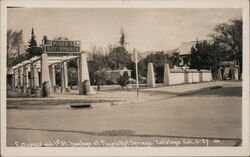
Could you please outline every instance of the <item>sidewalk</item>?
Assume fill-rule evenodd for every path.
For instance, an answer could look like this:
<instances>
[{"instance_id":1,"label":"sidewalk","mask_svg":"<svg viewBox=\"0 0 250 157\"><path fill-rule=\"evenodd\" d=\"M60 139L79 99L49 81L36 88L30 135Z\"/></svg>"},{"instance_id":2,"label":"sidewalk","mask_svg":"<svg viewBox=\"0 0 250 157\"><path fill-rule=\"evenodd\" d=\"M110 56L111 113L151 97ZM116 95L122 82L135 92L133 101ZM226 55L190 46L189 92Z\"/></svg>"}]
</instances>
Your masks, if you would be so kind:
<instances>
[{"instance_id":1,"label":"sidewalk","mask_svg":"<svg viewBox=\"0 0 250 157\"><path fill-rule=\"evenodd\" d=\"M207 90L213 87L219 86L224 87L240 87L243 82L237 81L216 81L212 82L200 83L192 84L188 84L168 86L160 86L153 88L140 89L138 98L137 95L136 89L128 90L116 90L102 91L98 91L97 94L88 96L82 95L78 95L78 90L73 90L69 93L54 93L51 97L47 98L9 98L6 100L13 101L23 101L27 100L38 101L42 101L65 100L74 102L74 101L78 102L81 100L85 102L89 102L93 105L108 105L133 104L137 104L145 102L169 98L178 96L182 95L193 94L201 91L202 90Z\"/></svg>"}]
</instances>

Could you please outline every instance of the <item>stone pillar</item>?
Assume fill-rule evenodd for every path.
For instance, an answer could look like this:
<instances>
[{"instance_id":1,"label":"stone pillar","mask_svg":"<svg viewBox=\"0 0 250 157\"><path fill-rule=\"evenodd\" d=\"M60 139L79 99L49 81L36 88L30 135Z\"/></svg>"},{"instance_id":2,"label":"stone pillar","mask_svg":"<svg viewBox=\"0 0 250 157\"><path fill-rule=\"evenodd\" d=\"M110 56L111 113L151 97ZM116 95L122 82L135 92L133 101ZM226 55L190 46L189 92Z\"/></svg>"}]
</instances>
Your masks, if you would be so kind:
<instances>
[{"instance_id":1,"label":"stone pillar","mask_svg":"<svg viewBox=\"0 0 250 157\"><path fill-rule=\"evenodd\" d=\"M64 85L65 89L69 88L68 87L68 77L67 66L67 62L62 63L64 64L63 67L64 81L65 84Z\"/></svg>"},{"instance_id":2,"label":"stone pillar","mask_svg":"<svg viewBox=\"0 0 250 157\"><path fill-rule=\"evenodd\" d=\"M19 81L18 80L19 89L22 85L23 87L23 67L21 67L18 69L19 73L18 79Z\"/></svg>"},{"instance_id":3,"label":"stone pillar","mask_svg":"<svg viewBox=\"0 0 250 157\"><path fill-rule=\"evenodd\" d=\"M150 87L155 87L156 86L155 81L155 77L153 65L152 63L148 63L147 78L147 86Z\"/></svg>"},{"instance_id":4,"label":"stone pillar","mask_svg":"<svg viewBox=\"0 0 250 157\"><path fill-rule=\"evenodd\" d=\"M79 91L79 95L83 95L84 94L84 90L83 83L85 80L91 80L89 79L89 75L87 61L86 53L81 53L80 56L80 61L79 65L80 73L80 78Z\"/></svg>"},{"instance_id":5,"label":"stone pillar","mask_svg":"<svg viewBox=\"0 0 250 157\"><path fill-rule=\"evenodd\" d=\"M50 77L52 90L54 93L54 88L56 85L56 80L55 69L55 65L54 64L50 66Z\"/></svg>"},{"instance_id":6,"label":"stone pillar","mask_svg":"<svg viewBox=\"0 0 250 157\"><path fill-rule=\"evenodd\" d=\"M13 69L12 80L12 92L15 92L15 73Z\"/></svg>"},{"instance_id":7,"label":"stone pillar","mask_svg":"<svg viewBox=\"0 0 250 157\"><path fill-rule=\"evenodd\" d=\"M35 63L34 70L34 88L38 87L39 85L40 87L39 75L38 70L36 66L36 65Z\"/></svg>"},{"instance_id":8,"label":"stone pillar","mask_svg":"<svg viewBox=\"0 0 250 157\"><path fill-rule=\"evenodd\" d=\"M78 87L79 89L80 81L80 61L81 60L77 59L77 73L78 83Z\"/></svg>"},{"instance_id":9,"label":"stone pillar","mask_svg":"<svg viewBox=\"0 0 250 157\"><path fill-rule=\"evenodd\" d=\"M26 93L27 91L29 81L28 74L28 65L25 65L23 68L23 92Z\"/></svg>"},{"instance_id":10,"label":"stone pillar","mask_svg":"<svg viewBox=\"0 0 250 157\"><path fill-rule=\"evenodd\" d=\"M221 70L221 68L222 70L221 65L218 69L217 75L217 79L220 80L224 79L222 77Z\"/></svg>"},{"instance_id":11,"label":"stone pillar","mask_svg":"<svg viewBox=\"0 0 250 157\"><path fill-rule=\"evenodd\" d=\"M64 76L64 65L62 61L60 64L60 69L61 67L60 71L61 81L61 91L62 93L65 92L65 85L64 81L65 83Z\"/></svg>"},{"instance_id":12,"label":"stone pillar","mask_svg":"<svg viewBox=\"0 0 250 157\"><path fill-rule=\"evenodd\" d=\"M30 87L30 82L29 73L31 70L31 64L28 64L27 67L27 76L26 74L27 78L27 87Z\"/></svg>"},{"instance_id":13,"label":"stone pillar","mask_svg":"<svg viewBox=\"0 0 250 157\"><path fill-rule=\"evenodd\" d=\"M234 68L234 78L235 80L239 80L238 69L239 68Z\"/></svg>"},{"instance_id":14,"label":"stone pillar","mask_svg":"<svg viewBox=\"0 0 250 157\"><path fill-rule=\"evenodd\" d=\"M209 71L210 75L209 79L210 79L211 82L213 79L212 74L212 70L210 69Z\"/></svg>"},{"instance_id":15,"label":"stone pillar","mask_svg":"<svg viewBox=\"0 0 250 157\"><path fill-rule=\"evenodd\" d=\"M167 62L164 66L164 85L170 85L170 72L169 65Z\"/></svg>"},{"instance_id":16,"label":"stone pillar","mask_svg":"<svg viewBox=\"0 0 250 157\"><path fill-rule=\"evenodd\" d=\"M41 90L42 88L41 92L42 90L41 94L44 95L43 91L42 87L43 89L43 84L46 82L48 82L48 87L50 90L50 94L52 89L51 86L49 72L48 61L48 57L47 53L43 53L41 56Z\"/></svg>"},{"instance_id":17,"label":"stone pillar","mask_svg":"<svg viewBox=\"0 0 250 157\"><path fill-rule=\"evenodd\" d=\"M18 76L18 70L14 70L13 73L14 71L14 87L16 88L18 85L18 78L19 74Z\"/></svg>"},{"instance_id":18,"label":"stone pillar","mask_svg":"<svg viewBox=\"0 0 250 157\"><path fill-rule=\"evenodd\" d=\"M32 94L35 88L34 81L34 74L35 64L33 63L31 63L31 75L30 86Z\"/></svg>"},{"instance_id":19,"label":"stone pillar","mask_svg":"<svg viewBox=\"0 0 250 157\"><path fill-rule=\"evenodd\" d=\"M34 94L36 93L36 88L40 86L39 81L39 77L37 68L37 64L38 63L35 62L31 63L30 68L31 66L31 78L30 83L31 93Z\"/></svg>"}]
</instances>

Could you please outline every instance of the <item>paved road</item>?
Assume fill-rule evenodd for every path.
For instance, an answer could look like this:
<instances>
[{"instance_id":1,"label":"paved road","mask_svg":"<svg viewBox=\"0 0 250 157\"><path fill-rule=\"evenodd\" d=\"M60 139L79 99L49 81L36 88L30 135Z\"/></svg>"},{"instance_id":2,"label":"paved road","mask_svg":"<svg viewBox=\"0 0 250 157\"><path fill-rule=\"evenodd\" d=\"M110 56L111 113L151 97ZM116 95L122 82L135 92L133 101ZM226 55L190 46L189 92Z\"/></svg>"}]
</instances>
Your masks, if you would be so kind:
<instances>
[{"instance_id":1,"label":"paved road","mask_svg":"<svg viewBox=\"0 0 250 157\"><path fill-rule=\"evenodd\" d=\"M158 96L159 99L151 99L145 102L137 104L124 104L112 106L99 106L89 109L85 109L73 110L65 107L53 108L47 108L7 109L7 146L25 146L29 145L38 146L130 146L221 146L229 146L240 145L241 137L241 111L242 107L241 90L241 84L228 82L223 88L213 89L204 89L192 94L174 94L160 88L150 91L151 97Z\"/></svg>"}]
</instances>

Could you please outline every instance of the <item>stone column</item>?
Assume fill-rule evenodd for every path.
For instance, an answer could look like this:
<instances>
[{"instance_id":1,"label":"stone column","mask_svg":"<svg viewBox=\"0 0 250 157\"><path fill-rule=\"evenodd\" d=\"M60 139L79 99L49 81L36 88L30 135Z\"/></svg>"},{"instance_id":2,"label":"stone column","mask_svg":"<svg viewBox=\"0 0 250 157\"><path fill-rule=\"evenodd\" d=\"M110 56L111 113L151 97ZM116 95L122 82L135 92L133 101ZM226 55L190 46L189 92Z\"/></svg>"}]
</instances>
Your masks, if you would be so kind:
<instances>
[{"instance_id":1,"label":"stone column","mask_svg":"<svg viewBox=\"0 0 250 157\"><path fill-rule=\"evenodd\" d=\"M150 87L155 87L156 86L155 81L155 77L153 65L152 63L148 63L147 78L147 86Z\"/></svg>"},{"instance_id":2,"label":"stone column","mask_svg":"<svg viewBox=\"0 0 250 157\"><path fill-rule=\"evenodd\" d=\"M25 65L23 68L23 92L26 93L27 91L29 81L28 74L28 65Z\"/></svg>"},{"instance_id":3,"label":"stone column","mask_svg":"<svg viewBox=\"0 0 250 157\"><path fill-rule=\"evenodd\" d=\"M218 69L217 75L217 79L220 80L224 79L222 77L221 71L222 69L221 65Z\"/></svg>"},{"instance_id":4,"label":"stone column","mask_svg":"<svg viewBox=\"0 0 250 157\"><path fill-rule=\"evenodd\" d=\"M13 69L12 80L12 92L15 92L15 79L16 75L14 70Z\"/></svg>"},{"instance_id":5,"label":"stone column","mask_svg":"<svg viewBox=\"0 0 250 157\"><path fill-rule=\"evenodd\" d=\"M68 87L68 77L67 66L67 62L62 63L64 64L63 67L64 81L65 84L64 85L65 89L69 88Z\"/></svg>"},{"instance_id":6,"label":"stone column","mask_svg":"<svg viewBox=\"0 0 250 157\"><path fill-rule=\"evenodd\" d=\"M37 67L36 68L37 64L38 63L34 62L32 63L31 64L31 79L30 83L31 91L32 94L35 94L35 90L39 85L39 80L38 76L39 78L38 74Z\"/></svg>"},{"instance_id":7,"label":"stone column","mask_svg":"<svg viewBox=\"0 0 250 157\"><path fill-rule=\"evenodd\" d=\"M27 87L30 87L30 82L29 73L31 69L31 64L28 64L27 67L27 76L26 74L27 78Z\"/></svg>"},{"instance_id":8,"label":"stone column","mask_svg":"<svg viewBox=\"0 0 250 157\"><path fill-rule=\"evenodd\" d=\"M81 53L80 56L80 62L79 66L80 72L80 78L79 91L79 95L83 95L84 94L84 90L83 83L85 80L91 80L89 79L89 75L87 61L86 53Z\"/></svg>"},{"instance_id":9,"label":"stone column","mask_svg":"<svg viewBox=\"0 0 250 157\"><path fill-rule=\"evenodd\" d=\"M234 68L234 76L235 80L239 80L238 69L239 68Z\"/></svg>"},{"instance_id":10,"label":"stone column","mask_svg":"<svg viewBox=\"0 0 250 157\"><path fill-rule=\"evenodd\" d=\"M51 86L49 72L48 61L48 57L47 53L43 53L41 56L41 89L42 87L43 89L43 84L46 82L48 82L48 87L50 90L50 94L52 89L51 90ZM42 91L41 94L44 95L43 90L44 89L40 90Z\"/></svg>"},{"instance_id":11,"label":"stone column","mask_svg":"<svg viewBox=\"0 0 250 157\"><path fill-rule=\"evenodd\" d=\"M60 64L61 69L60 69L61 83L61 91L62 93L65 92L65 86L64 73L64 65L62 61Z\"/></svg>"},{"instance_id":12,"label":"stone column","mask_svg":"<svg viewBox=\"0 0 250 157\"><path fill-rule=\"evenodd\" d=\"M55 65L54 64L50 66L50 73L51 85L53 93L54 91L54 86L55 88L56 84L55 76L56 78L55 73Z\"/></svg>"},{"instance_id":13,"label":"stone column","mask_svg":"<svg viewBox=\"0 0 250 157\"><path fill-rule=\"evenodd\" d=\"M14 70L15 82L15 89L18 85L18 70L16 69Z\"/></svg>"},{"instance_id":14,"label":"stone column","mask_svg":"<svg viewBox=\"0 0 250 157\"><path fill-rule=\"evenodd\" d=\"M77 59L77 73L78 83L78 87L79 89L80 81L80 61L81 60Z\"/></svg>"},{"instance_id":15,"label":"stone column","mask_svg":"<svg viewBox=\"0 0 250 157\"><path fill-rule=\"evenodd\" d=\"M167 62L164 66L164 85L170 85L170 72L169 65Z\"/></svg>"},{"instance_id":16,"label":"stone column","mask_svg":"<svg viewBox=\"0 0 250 157\"><path fill-rule=\"evenodd\" d=\"M16 88L18 85L18 78L19 74L18 76L18 70L15 69L13 72L14 72L14 87Z\"/></svg>"},{"instance_id":17,"label":"stone column","mask_svg":"<svg viewBox=\"0 0 250 157\"><path fill-rule=\"evenodd\" d=\"M31 93L34 93L35 86L34 83L34 74L35 64L33 63L31 63L31 78L30 83Z\"/></svg>"},{"instance_id":18,"label":"stone column","mask_svg":"<svg viewBox=\"0 0 250 157\"><path fill-rule=\"evenodd\" d=\"M34 88L38 87L39 85L40 87L40 84L39 81L40 83L39 78L38 70L35 63L34 68Z\"/></svg>"},{"instance_id":19,"label":"stone column","mask_svg":"<svg viewBox=\"0 0 250 157\"><path fill-rule=\"evenodd\" d=\"M18 69L19 71L19 78L18 76L19 80L19 84L18 82L19 86L19 89L22 85L23 87L23 66Z\"/></svg>"}]
</instances>

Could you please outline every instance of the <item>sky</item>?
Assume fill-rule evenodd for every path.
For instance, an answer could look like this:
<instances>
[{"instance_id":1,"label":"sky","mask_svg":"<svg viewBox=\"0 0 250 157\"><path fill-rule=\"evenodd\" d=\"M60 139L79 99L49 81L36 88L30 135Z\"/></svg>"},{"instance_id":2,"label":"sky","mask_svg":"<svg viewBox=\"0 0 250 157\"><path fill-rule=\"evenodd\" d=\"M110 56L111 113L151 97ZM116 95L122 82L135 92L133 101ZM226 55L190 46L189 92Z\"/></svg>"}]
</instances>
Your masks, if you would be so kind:
<instances>
[{"instance_id":1,"label":"sky","mask_svg":"<svg viewBox=\"0 0 250 157\"><path fill-rule=\"evenodd\" d=\"M80 40L81 42L82 50L89 51L92 46L102 47L104 48L108 46L108 44L118 44L119 41L121 28L125 31L128 51L130 51L134 48L140 51L165 50L173 49L179 47L182 42L193 41L197 39L202 40L209 39L208 34L212 33L215 26L221 23L228 22L230 19L241 18L242 14L241 9L224 9L220 8L216 9L195 9L153 8L85 8L9 8L7 14L8 21L7 26L8 29L19 30L23 30L24 42L27 43L31 35L31 29L34 28L35 35L38 43L41 43L42 36L47 35L48 39L53 39L57 37L66 37L70 40Z\"/></svg>"}]
</instances>

